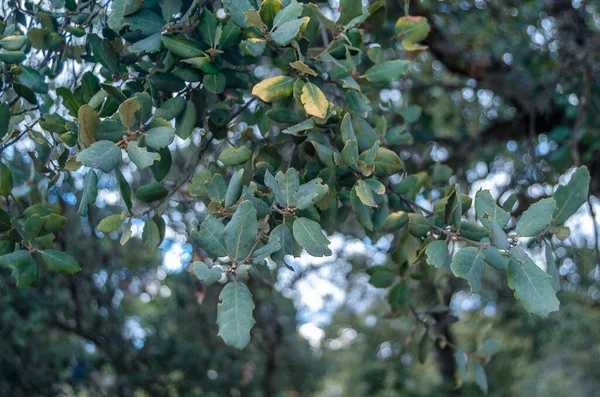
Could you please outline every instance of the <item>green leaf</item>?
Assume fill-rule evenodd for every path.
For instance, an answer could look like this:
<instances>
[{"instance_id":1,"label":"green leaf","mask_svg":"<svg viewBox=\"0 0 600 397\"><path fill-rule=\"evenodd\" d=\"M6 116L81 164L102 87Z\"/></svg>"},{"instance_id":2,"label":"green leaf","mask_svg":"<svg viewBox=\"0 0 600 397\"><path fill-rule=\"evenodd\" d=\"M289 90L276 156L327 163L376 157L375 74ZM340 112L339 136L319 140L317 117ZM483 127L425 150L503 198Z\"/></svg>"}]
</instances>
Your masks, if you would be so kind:
<instances>
[{"instance_id":1,"label":"green leaf","mask_svg":"<svg viewBox=\"0 0 600 397\"><path fill-rule=\"evenodd\" d=\"M199 31L203 41L209 45L209 46L214 47L219 44L218 30L220 26L217 21L215 17L208 9L204 8L202 12L201 18L198 27L198 31Z\"/></svg>"},{"instance_id":2,"label":"green leaf","mask_svg":"<svg viewBox=\"0 0 600 397\"><path fill-rule=\"evenodd\" d=\"M119 169L115 169L115 174L119 188L120 193L123 200L128 210L131 212L133 203L132 204L131 192L131 188L129 184Z\"/></svg>"},{"instance_id":3,"label":"green leaf","mask_svg":"<svg viewBox=\"0 0 600 397\"><path fill-rule=\"evenodd\" d=\"M301 100L307 114L323 119L327 116L327 114L329 103L327 99L321 90L315 84L311 83L306 83L302 89Z\"/></svg>"},{"instance_id":4,"label":"green leaf","mask_svg":"<svg viewBox=\"0 0 600 397\"><path fill-rule=\"evenodd\" d=\"M145 247L150 254L153 255L156 253L156 249L161 242L160 233L157 224L151 219L147 219L144 225L142 234L142 238Z\"/></svg>"},{"instance_id":5,"label":"green leaf","mask_svg":"<svg viewBox=\"0 0 600 397\"><path fill-rule=\"evenodd\" d=\"M266 47L266 40L257 38L249 38L243 41L240 46L244 54L250 55L254 57L259 57L264 51Z\"/></svg>"},{"instance_id":6,"label":"green leaf","mask_svg":"<svg viewBox=\"0 0 600 397\"><path fill-rule=\"evenodd\" d=\"M44 120L40 119L39 124L42 128L53 133L61 134L67 131L67 121L59 115L55 114L48 114L50 115L45 115ZM8 121L6 122L10 121L10 115Z\"/></svg>"},{"instance_id":7,"label":"green leaf","mask_svg":"<svg viewBox=\"0 0 600 397\"><path fill-rule=\"evenodd\" d=\"M501 348L501 344L498 340L494 339L487 339L483 341L483 345L481 349L482 354L485 356L490 357L499 352L500 352Z\"/></svg>"},{"instance_id":8,"label":"green leaf","mask_svg":"<svg viewBox=\"0 0 600 397\"><path fill-rule=\"evenodd\" d=\"M316 178L302 185L301 185L293 195L289 201L289 206L292 208L296 208L300 210L305 209L323 199L329 190L328 186L323 184L321 178Z\"/></svg>"},{"instance_id":9,"label":"green leaf","mask_svg":"<svg viewBox=\"0 0 600 397\"><path fill-rule=\"evenodd\" d=\"M401 76L405 73L409 66L410 62L401 60L394 60L380 63L368 69L365 73L363 77L372 83L388 83L399 80Z\"/></svg>"},{"instance_id":10,"label":"green leaf","mask_svg":"<svg viewBox=\"0 0 600 397\"><path fill-rule=\"evenodd\" d=\"M144 147L139 147L137 141L133 141L128 144L127 152L129 157L134 164L141 170L150 166L155 162L153 161L158 161L162 158L158 153L150 152Z\"/></svg>"},{"instance_id":11,"label":"green leaf","mask_svg":"<svg viewBox=\"0 0 600 397\"><path fill-rule=\"evenodd\" d=\"M363 204L372 207L379 207L375 201L372 189L364 180L359 180L354 186L356 194Z\"/></svg>"},{"instance_id":12,"label":"green leaf","mask_svg":"<svg viewBox=\"0 0 600 397\"><path fill-rule=\"evenodd\" d=\"M405 122L411 124L416 122L420 117L422 113L422 109L420 106L412 105L414 106L409 106L405 108L401 111L401 114Z\"/></svg>"},{"instance_id":13,"label":"green leaf","mask_svg":"<svg viewBox=\"0 0 600 397\"><path fill-rule=\"evenodd\" d=\"M184 111L186 104L186 100L182 97L175 97L166 101L155 111L154 118L159 119L170 120L180 115Z\"/></svg>"},{"instance_id":14,"label":"green leaf","mask_svg":"<svg viewBox=\"0 0 600 397\"><path fill-rule=\"evenodd\" d=\"M328 246L330 242L323 234L321 227L318 223L307 218L302 217L295 220L293 224L293 235L296 241L311 255L317 257L326 256L330 256L332 253Z\"/></svg>"},{"instance_id":15,"label":"green leaf","mask_svg":"<svg viewBox=\"0 0 600 397\"><path fill-rule=\"evenodd\" d=\"M182 139L186 139L190 137L196 125L197 119L197 113L195 105L192 101L188 101L183 112L176 120L176 129L175 133Z\"/></svg>"},{"instance_id":16,"label":"green leaf","mask_svg":"<svg viewBox=\"0 0 600 397\"><path fill-rule=\"evenodd\" d=\"M494 219L502 229L507 224L510 219L510 214L499 207L494 199L488 190L480 190L476 195L475 202L475 206L477 218L481 221L483 225L489 229L491 227L489 222L484 215L488 214L490 218Z\"/></svg>"},{"instance_id":17,"label":"green leaf","mask_svg":"<svg viewBox=\"0 0 600 397\"><path fill-rule=\"evenodd\" d=\"M156 33L151 35L132 44L129 48L130 51L134 53L141 53L145 52L149 53L153 53L157 52L161 50L163 46L163 42L161 39L161 33Z\"/></svg>"},{"instance_id":18,"label":"green leaf","mask_svg":"<svg viewBox=\"0 0 600 397\"><path fill-rule=\"evenodd\" d=\"M520 263L515 260L510 260L508 267L508 281L509 287L515 291L515 297L520 300L526 310L530 313L543 317L547 317L549 313L558 310L560 303L556 297L556 292L552 285L552 278L537 266L530 260Z\"/></svg>"},{"instance_id":19,"label":"green leaf","mask_svg":"<svg viewBox=\"0 0 600 397\"><path fill-rule=\"evenodd\" d=\"M346 141L345 145L341 153L342 159L347 166L356 167L359 157L359 153L358 144L355 139L351 139Z\"/></svg>"},{"instance_id":20,"label":"green leaf","mask_svg":"<svg viewBox=\"0 0 600 397\"><path fill-rule=\"evenodd\" d=\"M168 21L174 16L172 15L178 14L181 10L182 4L182 0L168 0L170 1L161 2L160 4L163 20Z\"/></svg>"},{"instance_id":21,"label":"green leaf","mask_svg":"<svg viewBox=\"0 0 600 397\"><path fill-rule=\"evenodd\" d=\"M225 199L227 188L227 184L223 176L219 174L214 174L211 180L205 184L207 192L209 197L213 202L222 203Z\"/></svg>"},{"instance_id":22,"label":"green leaf","mask_svg":"<svg viewBox=\"0 0 600 397\"><path fill-rule=\"evenodd\" d=\"M557 292L561 290L560 279L560 274L558 270L554 256L549 244L545 244L545 254L547 266L547 272L551 277L552 285Z\"/></svg>"},{"instance_id":23,"label":"green leaf","mask_svg":"<svg viewBox=\"0 0 600 397\"><path fill-rule=\"evenodd\" d=\"M77 156L77 160L81 162L86 166L99 169L106 173L108 173L118 166L121 162L121 150L114 142L102 140L94 143L89 147L80 152Z\"/></svg>"},{"instance_id":24,"label":"green leaf","mask_svg":"<svg viewBox=\"0 0 600 397\"><path fill-rule=\"evenodd\" d=\"M1 162L0 163L0 194L6 198L10 195L14 186L12 173L9 166Z\"/></svg>"},{"instance_id":25,"label":"green leaf","mask_svg":"<svg viewBox=\"0 0 600 397\"><path fill-rule=\"evenodd\" d=\"M276 226L271 232L269 236L269 240L273 239L277 239L280 245L280 249L271 255L271 259L278 261L283 260L285 255L289 255L293 254L293 248L294 242L292 232L287 224L282 223L282 224Z\"/></svg>"},{"instance_id":26,"label":"green leaf","mask_svg":"<svg viewBox=\"0 0 600 397\"><path fill-rule=\"evenodd\" d=\"M154 149L158 149L166 147L172 143L174 139L175 133L175 129L171 127L163 126L159 127L155 127L148 130L145 134L145 141L148 146Z\"/></svg>"},{"instance_id":27,"label":"green leaf","mask_svg":"<svg viewBox=\"0 0 600 397\"><path fill-rule=\"evenodd\" d=\"M212 74L205 74L203 78L203 84L205 89L210 92L218 94L223 92L225 90L227 81L224 73L219 72Z\"/></svg>"},{"instance_id":28,"label":"green leaf","mask_svg":"<svg viewBox=\"0 0 600 397\"><path fill-rule=\"evenodd\" d=\"M158 182L162 181L169 173L171 169L172 161L172 155L170 149L167 147L157 150L160 157L158 161L153 163L150 168L155 179Z\"/></svg>"},{"instance_id":29,"label":"green leaf","mask_svg":"<svg viewBox=\"0 0 600 397\"><path fill-rule=\"evenodd\" d=\"M429 231L431 227L431 223L423 215L416 213L408 213L409 223L409 230L410 234L416 237L422 237L426 235Z\"/></svg>"},{"instance_id":30,"label":"green leaf","mask_svg":"<svg viewBox=\"0 0 600 397\"><path fill-rule=\"evenodd\" d=\"M67 222L67 218L58 214L52 213L41 218L43 223L43 228L40 235L45 235L51 233L55 233L63 229Z\"/></svg>"},{"instance_id":31,"label":"green leaf","mask_svg":"<svg viewBox=\"0 0 600 397\"><path fill-rule=\"evenodd\" d=\"M286 195L284 194L274 176L270 173L268 168L265 173L264 181L266 186L271 189L275 197L276 202L281 206L286 206L288 202Z\"/></svg>"},{"instance_id":32,"label":"green leaf","mask_svg":"<svg viewBox=\"0 0 600 397\"><path fill-rule=\"evenodd\" d=\"M210 181L212 175L209 170L203 169L197 174L193 177L191 182L189 186L189 192L192 197L197 197L202 196L206 194L206 188L205 184Z\"/></svg>"},{"instance_id":33,"label":"green leaf","mask_svg":"<svg viewBox=\"0 0 600 397\"><path fill-rule=\"evenodd\" d=\"M218 257L222 257L227 256L227 252L225 248L224 235L224 231L225 227L221 221L209 215L202 224L200 228L197 232L192 232L192 239L199 247L211 255Z\"/></svg>"},{"instance_id":34,"label":"green leaf","mask_svg":"<svg viewBox=\"0 0 600 397\"><path fill-rule=\"evenodd\" d=\"M337 22L337 26L343 27L350 22L355 18L362 15L362 0L341 0L339 8L340 16Z\"/></svg>"},{"instance_id":35,"label":"green leaf","mask_svg":"<svg viewBox=\"0 0 600 397\"><path fill-rule=\"evenodd\" d=\"M395 276L393 272L389 269L384 266L375 266L367 269L367 274L370 275L369 283L378 288L387 288L391 286L395 280Z\"/></svg>"},{"instance_id":36,"label":"green leaf","mask_svg":"<svg viewBox=\"0 0 600 397\"><path fill-rule=\"evenodd\" d=\"M275 178L279 187L285 198L285 202L278 202L284 207L289 207L293 196L298 189L300 184L298 173L294 168L289 168L285 174L280 171L276 174Z\"/></svg>"},{"instance_id":37,"label":"green leaf","mask_svg":"<svg viewBox=\"0 0 600 397\"><path fill-rule=\"evenodd\" d=\"M226 149L219 155L218 160L222 162L225 166L235 166L243 164L247 162L252 156L252 152L249 148L245 146L239 147L230 147Z\"/></svg>"},{"instance_id":38,"label":"green leaf","mask_svg":"<svg viewBox=\"0 0 600 397\"><path fill-rule=\"evenodd\" d=\"M128 0L113 0L111 6L111 13L108 19L107 23L109 28L113 30L118 31L123 27L125 12Z\"/></svg>"},{"instance_id":39,"label":"green leaf","mask_svg":"<svg viewBox=\"0 0 600 397\"><path fill-rule=\"evenodd\" d=\"M26 54L22 51L8 51L6 52L0 52L0 61L1 61L7 64L19 64L27 58ZM20 94L17 87L13 86L17 92L19 96L25 97L25 95ZM34 101L30 103L35 103L35 94L31 91ZM22 85L19 86L23 87Z\"/></svg>"},{"instance_id":40,"label":"green leaf","mask_svg":"<svg viewBox=\"0 0 600 397\"><path fill-rule=\"evenodd\" d=\"M257 212L250 200L246 200L241 202L232 217L230 221L225 228L224 233L225 246L229 254L236 260L243 260L249 254L254 242L258 229Z\"/></svg>"},{"instance_id":41,"label":"green leaf","mask_svg":"<svg viewBox=\"0 0 600 397\"><path fill-rule=\"evenodd\" d=\"M309 21L309 17L304 17L304 18L293 20L285 23L281 25L272 33L270 37L277 45L281 46L285 46L289 45L292 41L299 33L302 26Z\"/></svg>"},{"instance_id":42,"label":"green leaf","mask_svg":"<svg viewBox=\"0 0 600 397\"><path fill-rule=\"evenodd\" d=\"M390 291L388 295L388 302L394 312L396 312L404 310L409 302L410 297L409 296L409 292L407 288L403 284L399 283L394 286Z\"/></svg>"},{"instance_id":43,"label":"green leaf","mask_svg":"<svg viewBox=\"0 0 600 397\"><path fill-rule=\"evenodd\" d=\"M206 57L206 55L199 45L192 41L185 38L180 37L173 35L162 35L161 39L166 48L174 54L182 58Z\"/></svg>"},{"instance_id":44,"label":"green leaf","mask_svg":"<svg viewBox=\"0 0 600 397\"><path fill-rule=\"evenodd\" d=\"M374 169L375 175L382 177L389 176L401 171L403 167L400 157L393 151L383 147L379 147L376 152L374 163L375 168Z\"/></svg>"},{"instance_id":45,"label":"green leaf","mask_svg":"<svg viewBox=\"0 0 600 397\"><path fill-rule=\"evenodd\" d=\"M217 314L217 322L219 329L219 334L223 339L227 345L238 349L242 349L247 346L250 341L250 331L255 322L252 316L252 312L255 306L251 294L246 285L240 282L233 282L226 285L220 293Z\"/></svg>"},{"instance_id":46,"label":"green leaf","mask_svg":"<svg viewBox=\"0 0 600 397\"><path fill-rule=\"evenodd\" d=\"M556 210L557 209L555 200L552 198L547 198L538 201L529 207L521 216L516 225L515 230L518 235L524 237L532 237L536 235L549 225Z\"/></svg>"},{"instance_id":47,"label":"green leaf","mask_svg":"<svg viewBox=\"0 0 600 397\"><path fill-rule=\"evenodd\" d=\"M255 85L252 90L252 95L256 96L265 102L274 102L288 97L292 94L293 90L294 79L287 76L278 76L266 79Z\"/></svg>"},{"instance_id":48,"label":"green leaf","mask_svg":"<svg viewBox=\"0 0 600 397\"><path fill-rule=\"evenodd\" d=\"M358 221L362 226L368 230L373 230L373 226L374 227L370 209L365 205L361 201L356 192L356 188L355 186L351 189L350 196L350 201L351 207Z\"/></svg>"},{"instance_id":49,"label":"green leaf","mask_svg":"<svg viewBox=\"0 0 600 397\"><path fill-rule=\"evenodd\" d=\"M14 82L16 83L13 83L13 88L17 94L19 96L25 99L30 103L34 105L38 103L36 95L30 88L22 84L18 83ZM57 89L56 92L59 93L59 89Z\"/></svg>"},{"instance_id":50,"label":"green leaf","mask_svg":"<svg viewBox=\"0 0 600 397\"><path fill-rule=\"evenodd\" d=\"M223 2L226 8L231 16L231 19L234 23L242 28L248 28L249 26L244 17L244 12L249 9L254 8L248 0L224 0Z\"/></svg>"},{"instance_id":51,"label":"green leaf","mask_svg":"<svg viewBox=\"0 0 600 397\"><path fill-rule=\"evenodd\" d=\"M488 386L487 377L484 369L482 365L476 362L475 367L475 381L476 383L481 389L486 395L488 391Z\"/></svg>"},{"instance_id":52,"label":"green leaf","mask_svg":"<svg viewBox=\"0 0 600 397\"><path fill-rule=\"evenodd\" d=\"M26 44L27 40L27 36L19 35L12 35L3 38L0 42L0 46L5 49L10 51L14 51L19 50Z\"/></svg>"},{"instance_id":53,"label":"green leaf","mask_svg":"<svg viewBox=\"0 0 600 397\"><path fill-rule=\"evenodd\" d=\"M78 112L79 130L79 140L87 147L92 145L96 141L94 136L97 131L99 126L100 120L96 111L89 106L90 105L85 104L80 107Z\"/></svg>"},{"instance_id":54,"label":"green leaf","mask_svg":"<svg viewBox=\"0 0 600 397\"><path fill-rule=\"evenodd\" d=\"M427 258L427 262L437 268L442 268L450 266L451 260L448 249L448 246L446 242L442 240L436 240L428 245L425 251L425 254Z\"/></svg>"},{"instance_id":55,"label":"green leaf","mask_svg":"<svg viewBox=\"0 0 600 397\"><path fill-rule=\"evenodd\" d=\"M214 266L209 268L207 264L201 261L197 261L199 262L194 262L193 267L194 273L198 279L203 281L206 285L210 285L215 283L221 278L223 270L222 270L221 266Z\"/></svg>"},{"instance_id":56,"label":"green leaf","mask_svg":"<svg viewBox=\"0 0 600 397\"><path fill-rule=\"evenodd\" d=\"M273 26L274 19L276 15L282 8L282 4L280 0L264 0L261 5L259 13L262 21L267 25L270 30Z\"/></svg>"},{"instance_id":57,"label":"green leaf","mask_svg":"<svg viewBox=\"0 0 600 397\"><path fill-rule=\"evenodd\" d=\"M244 173L244 169L240 169L240 170L234 173L231 178L225 195L225 207L229 207L239 200L242 192L242 178Z\"/></svg>"},{"instance_id":58,"label":"green leaf","mask_svg":"<svg viewBox=\"0 0 600 397\"><path fill-rule=\"evenodd\" d=\"M26 66L21 66L21 73L17 77L17 81L30 89L36 93L43 94L47 94L49 89L44 77L39 71L33 68Z\"/></svg>"},{"instance_id":59,"label":"green leaf","mask_svg":"<svg viewBox=\"0 0 600 397\"><path fill-rule=\"evenodd\" d=\"M100 84L103 90L113 99L118 103L120 104L128 99L125 95L120 89L109 84L102 83Z\"/></svg>"},{"instance_id":60,"label":"green leaf","mask_svg":"<svg viewBox=\"0 0 600 397\"><path fill-rule=\"evenodd\" d=\"M415 44L426 39L430 31L430 27L427 18L419 16L403 16L398 19L395 26L395 30L397 37L401 38Z\"/></svg>"},{"instance_id":61,"label":"green leaf","mask_svg":"<svg viewBox=\"0 0 600 397\"><path fill-rule=\"evenodd\" d=\"M253 264L262 264L267 257L272 254L280 250L281 248L280 239L278 235L275 235L272 239L270 235L267 244L255 250L253 254Z\"/></svg>"},{"instance_id":62,"label":"green leaf","mask_svg":"<svg viewBox=\"0 0 600 397\"><path fill-rule=\"evenodd\" d=\"M12 275L16 280L17 288L24 288L29 286L37 280L37 266L36 262L28 250L18 250L8 254L0 256L0 267L4 267L13 269Z\"/></svg>"},{"instance_id":63,"label":"green leaf","mask_svg":"<svg viewBox=\"0 0 600 397\"><path fill-rule=\"evenodd\" d=\"M169 190L161 184L157 182L153 182L142 186L138 188L134 196L139 200L147 203L158 200L162 200L168 196Z\"/></svg>"},{"instance_id":64,"label":"green leaf","mask_svg":"<svg viewBox=\"0 0 600 397\"><path fill-rule=\"evenodd\" d=\"M557 211L554 214L554 219L553 224L557 225L561 225L585 203L588 197L589 186L591 180L589 170L584 166L578 168L566 185L560 185L557 189L553 196L556 202Z\"/></svg>"},{"instance_id":65,"label":"green leaf","mask_svg":"<svg viewBox=\"0 0 600 397\"><path fill-rule=\"evenodd\" d=\"M291 0L288 5L284 8L277 12L273 20L273 27L276 28L286 23L294 20L298 18L302 13L303 5L295 0Z\"/></svg>"},{"instance_id":66,"label":"green leaf","mask_svg":"<svg viewBox=\"0 0 600 397\"><path fill-rule=\"evenodd\" d=\"M9 131L10 122L11 118L11 112L9 107L7 103L1 102L0 105L0 139L4 137Z\"/></svg>"},{"instance_id":67,"label":"green leaf","mask_svg":"<svg viewBox=\"0 0 600 397\"><path fill-rule=\"evenodd\" d=\"M343 141L346 142L349 140L357 140L352 123L352 120L350 114L346 114L342 120L342 121L340 125L340 131L342 138Z\"/></svg>"},{"instance_id":68,"label":"green leaf","mask_svg":"<svg viewBox=\"0 0 600 397\"><path fill-rule=\"evenodd\" d=\"M117 231L119 229L123 222L120 214L113 214L101 220L97 227L98 231L106 234Z\"/></svg>"},{"instance_id":69,"label":"green leaf","mask_svg":"<svg viewBox=\"0 0 600 397\"><path fill-rule=\"evenodd\" d=\"M285 134L289 134L297 136L302 136L306 135L306 131L311 129L315 126L315 122L312 118L301 122L282 131Z\"/></svg>"},{"instance_id":70,"label":"green leaf","mask_svg":"<svg viewBox=\"0 0 600 397\"><path fill-rule=\"evenodd\" d=\"M393 212L388 215L385 219L381 227L381 231L386 232L394 232L399 230L405 226L409 221L409 217L407 213L403 211L399 211L397 212Z\"/></svg>"},{"instance_id":71,"label":"green leaf","mask_svg":"<svg viewBox=\"0 0 600 397\"><path fill-rule=\"evenodd\" d=\"M459 184L455 184L452 188L451 194L448 196L444 214L445 223L454 226L459 227L461 222L462 208L462 204Z\"/></svg>"},{"instance_id":72,"label":"green leaf","mask_svg":"<svg viewBox=\"0 0 600 397\"><path fill-rule=\"evenodd\" d=\"M79 265L75 259L70 255L64 252L51 249L47 249L49 250L41 251L42 259L49 269L53 271L62 273L73 274L80 271L81 269Z\"/></svg>"},{"instance_id":73,"label":"green leaf","mask_svg":"<svg viewBox=\"0 0 600 397\"><path fill-rule=\"evenodd\" d=\"M84 216L86 212L87 205L94 203L96 200L98 192L97 185L98 187L98 177L96 173L91 169L86 176L83 189L82 196L78 212L79 216Z\"/></svg>"},{"instance_id":74,"label":"green leaf","mask_svg":"<svg viewBox=\"0 0 600 397\"><path fill-rule=\"evenodd\" d=\"M481 288L481 279L484 273L483 251L476 247L462 247L454 256L451 263L451 271L457 276L466 279L471 287L471 292L478 292Z\"/></svg>"},{"instance_id":75,"label":"green leaf","mask_svg":"<svg viewBox=\"0 0 600 397\"><path fill-rule=\"evenodd\" d=\"M464 353L460 348L456 350L454 355L456 363L458 368L457 371L456 376L458 380L459 385L467 380L467 369L468 357L466 353Z\"/></svg>"},{"instance_id":76,"label":"green leaf","mask_svg":"<svg viewBox=\"0 0 600 397\"><path fill-rule=\"evenodd\" d=\"M510 245L506 235L502 228L498 224L492 217L488 217L491 227L491 233L490 240L493 245L503 250L509 249Z\"/></svg>"},{"instance_id":77,"label":"green leaf","mask_svg":"<svg viewBox=\"0 0 600 397\"><path fill-rule=\"evenodd\" d=\"M497 248L492 246L490 246L484 249L484 261L494 268L498 270L506 270L510 259Z\"/></svg>"}]
</instances>

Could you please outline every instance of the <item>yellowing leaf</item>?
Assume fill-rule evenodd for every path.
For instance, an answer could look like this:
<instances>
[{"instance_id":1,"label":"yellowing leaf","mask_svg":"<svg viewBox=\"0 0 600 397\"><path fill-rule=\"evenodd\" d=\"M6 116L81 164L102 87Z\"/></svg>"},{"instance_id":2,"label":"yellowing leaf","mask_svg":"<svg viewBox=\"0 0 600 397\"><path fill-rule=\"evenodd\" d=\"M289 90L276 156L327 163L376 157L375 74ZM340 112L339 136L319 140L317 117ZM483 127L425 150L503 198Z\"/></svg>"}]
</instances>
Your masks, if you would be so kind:
<instances>
[{"instance_id":1,"label":"yellowing leaf","mask_svg":"<svg viewBox=\"0 0 600 397\"><path fill-rule=\"evenodd\" d=\"M256 96L265 102L273 102L291 96L293 89L294 79L287 76L277 76L262 81L254 86L252 91L252 95Z\"/></svg>"},{"instance_id":2,"label":"yellowing leaf","mask_svg":"<svg viewBox=\"0 0 600 397\"><path fill-rule=\"evenodd\" d=\"M327 112L329 104L325 95L315 84L311 83L306 83L302 89L301 100L307 114L323 119L327 116Z\"/></svg>"},{"instance_id":3,"label":"yellowing leaf","mask_svg":"<svg viewBox=\"0 0 600 397\"><path fill-rule=\"evenodd\" d=\"M95 142L96 142L94 134L97 132L99 125L100 121L98 115L89 105L85 104L80 107L78 113L78 120L80 124L79 131L79 139L86 147L91 146Z\"/></svg>"}]
</instances>

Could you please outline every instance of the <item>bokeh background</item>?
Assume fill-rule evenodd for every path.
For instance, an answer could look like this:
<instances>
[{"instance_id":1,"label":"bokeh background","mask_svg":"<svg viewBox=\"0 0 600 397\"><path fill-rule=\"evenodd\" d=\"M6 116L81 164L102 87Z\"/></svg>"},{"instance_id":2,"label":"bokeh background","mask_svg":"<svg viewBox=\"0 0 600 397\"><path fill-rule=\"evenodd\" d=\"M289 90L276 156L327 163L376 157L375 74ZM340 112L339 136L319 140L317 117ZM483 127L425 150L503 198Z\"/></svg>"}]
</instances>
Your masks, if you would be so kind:
<instances>
[{"instance_id":1,"label":"bokeh background","mask_svg":"<svg viewBox=\"0 0 600 397\"><path fill-rule=\"evenodd\" d=\"M81 262L83 271L73 276L46 274L39 288L17 289L9 271L0 271L0 396L362 396L481 396L471 372L456 390L454 376L444 376L444 359L419 344L413 317L392 317L383 291L370 286L365 268L386 261L391 237L374 243L350 229L331 237L333 257L317 260L309 256L287 260L290 267L275 274L272 282L249 280L256 304L252 342L243 352L226 347L216 333L216 302L221 286L204 286L190 274L191 261L203 259L187 242L186 232L207 209L203 204L173 198L165 210L166 238L158 255L147 254L140 239L135 238L123 249L116 233L105 236L94 229L100 219L119 208L120 200L116 179L106 174L101 177L96 205L84 219L76 214L84 178L75 172L49 192L48 201L61 205L70 222L57 243ZM409 172L442 161L452 167L472 197L481 188L489 189L502 203L514 193L513 213L517 215L530 203L553 192L561 174L575 165L587 164L592 175L591 198L567 224L571 229L570 238L555 241L557 262L561 278L561 310L542 320L527 314L514 299L504 280L488 279L483 293L474 295L457 279L449 305L456 320L450 326L456 342L464 351L476 351L484 339L496 341L501 348L485 366L490 396L595 396L600 388L600 276L598 246L598 198L600 191L600 126L596 116L600 111L600 1L513 0L410 1L410 14L428 17L432 29L425 43L429 50L408 53L398 48L398 56L412 58L415 72L380 93L371 104L410 118L415 144L401 153ZM27 153L36 143L25 138L2 153L24 181L33 163ZM387 1L387 23L380 27L392 38L395 19L404 14L405 1ZM197 151L199 139L173 142L171 151ZM337 16L338 1L318 2L324 15ZM432 301L433 289L424 288L411 298L418 302ZM37 186L28 182L15 188L14 195L29 195ZM75 66L65 69L63 82L69 82L69 73L83 73ZM240 134L248 125L243 123L232 126L230 134ZM135 178L133 166L122 169L127 180ZM534 258L543 267L543 253L533 252ZM431 207L427 197L418 197L419 205ZM141 237L141 225L134 225L133 237ZM185 166L174 161L172 173Z\"/></svg>"}]
</instances>

